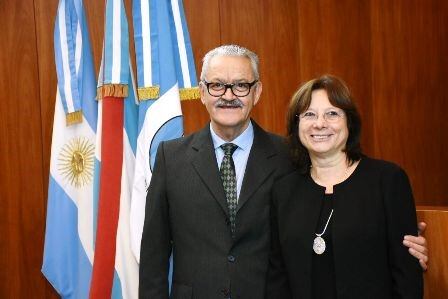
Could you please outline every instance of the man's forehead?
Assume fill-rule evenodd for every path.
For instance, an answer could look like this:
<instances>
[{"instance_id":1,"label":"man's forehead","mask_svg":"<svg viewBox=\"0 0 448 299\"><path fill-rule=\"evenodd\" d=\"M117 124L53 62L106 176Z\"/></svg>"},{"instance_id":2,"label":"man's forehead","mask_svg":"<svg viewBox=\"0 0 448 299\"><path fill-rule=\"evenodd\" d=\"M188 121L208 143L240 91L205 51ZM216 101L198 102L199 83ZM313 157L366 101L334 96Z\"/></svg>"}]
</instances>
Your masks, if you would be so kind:
<instances>
[{"instance_id":1,"label":"man's forehead","mask_svg":"<svg viewBox=\"0 0 448 299\"><path fill-rule=\"evenodd\" d=\"M212 77L218 79L232 78L232 80L242 80L253 79L254 76L252 68L250 59L246 57L242 56L216 56L211 59L206 74L207 77L210 81Z\"/></svg>"}]
</instances>

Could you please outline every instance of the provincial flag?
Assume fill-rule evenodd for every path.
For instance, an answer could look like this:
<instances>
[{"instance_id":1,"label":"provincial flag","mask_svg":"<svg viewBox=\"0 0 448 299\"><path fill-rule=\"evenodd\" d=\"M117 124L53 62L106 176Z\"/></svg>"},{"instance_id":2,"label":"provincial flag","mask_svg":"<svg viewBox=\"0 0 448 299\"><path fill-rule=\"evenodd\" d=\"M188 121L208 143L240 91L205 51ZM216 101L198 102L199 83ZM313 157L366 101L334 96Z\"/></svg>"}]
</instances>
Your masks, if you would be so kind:
<instances>
[{"instance_id":1,"label":"provincial flag","mask_svg":"<svg viewBox=\"0 0 448 299\"><path fill-rule=\"evenodd\" d=\"M62 298L87 298L91 279L93 257L94 221L93 197L95 140L97 121L96 82L87 25L82 0L59 0L54 33L54 49L58 83L55 107L50 167L46 229L42 272Z\"/></svg>"},{"instance_id":2,"label":"provincial flag","mask_svg":"<svg viewBox=\"0 0 448 299\"><path fill-rule=\"evenodd\" d=\"M97 163L96 172L96 180L98 184L98 197L95 203L97 213L96 224L95 249L90 298L137 298L138 290L138 264L131 250L129 219L134 170L137 135L137 125L138 109L134 84L129 56L129 43L128 26L125 9L122 0L107 0L106 4L103 52L101 67L98 82L99 115L98 120L96 156Z\"/></svg>"},{"instance_id":3,"label":"provincial flag","mask_svg":"<svg viewBox=\"0 0 448 299\"><path fill-rule=\"evenodd\" d=\"M152 175L152 171L158 146L161 141L177 138L183 136L183 121L180 101L199 98L193 55L183 7L181 0L134 0L133 5L134 37L136 53L138 86L138 97L140 101L138 116L138 131L136 160L134 181L131 206L131 233L132 249L138 261L140 256L140 245L143 228L147 191Z\"/></svg>"}]
</instances>

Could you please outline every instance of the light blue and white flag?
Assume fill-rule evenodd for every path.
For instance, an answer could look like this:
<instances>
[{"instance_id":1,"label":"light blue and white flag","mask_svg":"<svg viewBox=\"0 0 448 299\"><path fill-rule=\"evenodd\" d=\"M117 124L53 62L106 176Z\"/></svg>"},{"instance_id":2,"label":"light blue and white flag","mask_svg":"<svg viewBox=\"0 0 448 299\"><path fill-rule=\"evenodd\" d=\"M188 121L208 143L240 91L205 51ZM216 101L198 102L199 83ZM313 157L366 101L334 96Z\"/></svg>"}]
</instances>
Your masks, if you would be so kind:
<instances>
[{"instance_id":1,"label":"light blue and white flag","mask_svg":"<svg viewBox=\"0 0 448 299\"><path fill-rule=\"evenodd\" d=\"M136 162L131 209L131 227L132 249L138 261L140 254L140 246L143 227L147 191L152 175L152 170L158 145L161 141L181 137L183 133L183 123L180 99L199 99L199 93L191 45L183 7L181 0L134 0L133 5L134 35L137 65L138 95L140 101L138 122L138 133Z\"/></svg>"},{"instance_id":2,"label":"light blue and white flag","mask_svg":"<svg viewBox=\"0 0 448 299\"><path fill-rule=\"evenodd\" d=\"M55 61L57 72L58 85L56 99L52 140L45 244L42 271L48 280L63 298L88 298L92 270L94 233L93 228L93 188L95 141L97 121L96 82L88 32L82 0L60 0L57 13L54 35Z\"/></svg>"}]
</instances>

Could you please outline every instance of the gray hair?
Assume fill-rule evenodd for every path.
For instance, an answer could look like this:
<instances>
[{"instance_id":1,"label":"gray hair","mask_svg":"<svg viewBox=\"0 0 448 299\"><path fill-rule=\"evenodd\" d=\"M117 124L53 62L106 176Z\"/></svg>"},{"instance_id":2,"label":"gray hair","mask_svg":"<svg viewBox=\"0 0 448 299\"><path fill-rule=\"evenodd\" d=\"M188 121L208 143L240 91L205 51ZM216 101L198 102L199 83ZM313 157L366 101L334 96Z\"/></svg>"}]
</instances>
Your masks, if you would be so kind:
<instances>
[{"instance_id":1,"label":"gray hair","mask_svg":"<svg viewBox=\"0 0 448 299\"><path fill-rule=\"evenodd\" d=\"M206 72L208 68L210 62L213 57L220 56L232 56L245 57L249 59L251 63L253 73L255 77L255 80L259 80L259 69L258 71L259 63L259 59L257 55L253 52L241 46L235 45L222 45L222 46L215 48L211 50L204 56L203 61L202 69L200 77L200 80L204 81Z\"/></svg>"}]
</instances>

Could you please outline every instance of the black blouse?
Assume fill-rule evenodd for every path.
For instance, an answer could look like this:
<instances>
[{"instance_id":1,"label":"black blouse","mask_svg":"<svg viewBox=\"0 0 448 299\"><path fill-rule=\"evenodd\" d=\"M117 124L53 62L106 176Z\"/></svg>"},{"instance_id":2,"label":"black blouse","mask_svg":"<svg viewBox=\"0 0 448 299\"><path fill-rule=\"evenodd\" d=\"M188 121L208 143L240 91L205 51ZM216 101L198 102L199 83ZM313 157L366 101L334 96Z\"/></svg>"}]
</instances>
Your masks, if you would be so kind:
<instances>
[{"instance_id":1,"label":"black blouse","mask_svg":"<svg viewBox=\"0 0 448 299\"><path fill-rule=\"evenodd\" d=\"M332 210L334 198L333 194L325 194L322 201L321 209L319 218L315 232L323 235L321 236L325 241L326 248L322 254L316 254L313 250L312 265L312 297L316 299L327 299L336 298L336 292L335 275L333 251L332 240L332 224L331 217L328 222ZM327 221L328 223L326 230L325 228ZM316 235L312 236L316 238ZM324 230L326 231L322 234Z\"/></svg>"}]
</instances>

